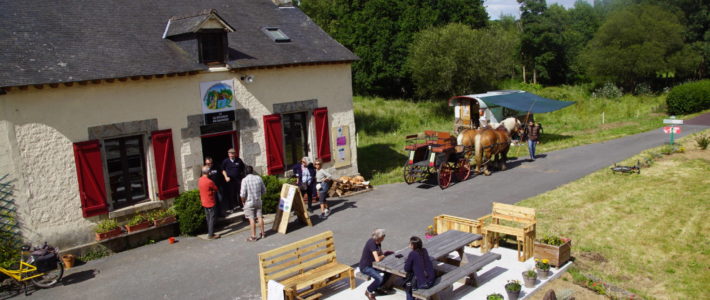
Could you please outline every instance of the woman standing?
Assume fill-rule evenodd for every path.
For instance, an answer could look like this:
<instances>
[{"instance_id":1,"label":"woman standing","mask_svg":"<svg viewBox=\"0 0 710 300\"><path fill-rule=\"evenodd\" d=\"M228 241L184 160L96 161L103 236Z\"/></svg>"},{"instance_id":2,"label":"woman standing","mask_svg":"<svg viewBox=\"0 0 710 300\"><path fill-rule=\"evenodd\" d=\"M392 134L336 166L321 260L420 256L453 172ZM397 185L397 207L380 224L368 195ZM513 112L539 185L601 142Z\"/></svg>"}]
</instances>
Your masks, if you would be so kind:
<instances>
[{"instance_id":1,"label":"woman standing","mask_svg":"<svg viewBox=\"0 0 710 300\"><path fill-rule=\"evenodd\" d=\"M409 254L405 263L405 270L408 274L413 272L413 277L411 281L411 288L406 286L407 300L413 300L412 291L414 289L426 289L434 285L436 277L433 267L433 265L429 257L428 252L423 246L422 240L419 237L411 236L409 246L412 250Z\"/></svg>"},{"instance_id":2,"label":"woman standing","mask_svg":"<svg viewBox=\"0 0 710 300\"><path fill-rule=\"evenodd\" d=\"M333 180L331 174L324 169L322 169L322 162L320 159L316 159L314 164L316 171L317 190L320 204L321 212L320 218L324 219L328 217L330 213L329 207L326 201L330 187Z\"/></svg>"}]
</instances>

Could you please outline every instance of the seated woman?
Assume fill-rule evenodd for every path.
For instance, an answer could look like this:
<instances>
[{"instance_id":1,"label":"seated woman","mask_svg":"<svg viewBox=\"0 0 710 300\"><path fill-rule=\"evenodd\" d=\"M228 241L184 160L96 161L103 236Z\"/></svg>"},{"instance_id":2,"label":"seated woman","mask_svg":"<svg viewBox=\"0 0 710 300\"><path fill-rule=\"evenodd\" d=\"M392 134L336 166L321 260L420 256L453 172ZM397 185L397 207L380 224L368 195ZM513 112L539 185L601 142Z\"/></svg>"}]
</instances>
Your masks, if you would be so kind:
<instances>
[{"instance_id":1,"label":"seated woman","mask_svg":"<svg viewBox=\"0 0 710 300\"><path fill-rule=\"evenodd\" d=\"M436 274L433 268L433 265L429 257L428 252L423 246L422 240L419 237L411 236L409 246L412 250L409 254L405 263L405 271L414 275L411 282L411 288L405 287L407 295L407 300L413 300L412 291L414 289L426 289L434 285Z\"/></svg>"},{"instance_id":2,"label":"seated woman","mask_svg":"<svg viewBox=\"0 0 710 300\"><path fill-rule=\"evenodd\" d=\"M320 218L324 219L328 217L330 213L329 207L326 201L327 199L328 193L330 186L333 181L332 175L324 169L322 169L322 162L320 159L316 159L314 164L316 171L316 176L318 196L320 204L321 212Z\"/></svg>"}]
</instances>

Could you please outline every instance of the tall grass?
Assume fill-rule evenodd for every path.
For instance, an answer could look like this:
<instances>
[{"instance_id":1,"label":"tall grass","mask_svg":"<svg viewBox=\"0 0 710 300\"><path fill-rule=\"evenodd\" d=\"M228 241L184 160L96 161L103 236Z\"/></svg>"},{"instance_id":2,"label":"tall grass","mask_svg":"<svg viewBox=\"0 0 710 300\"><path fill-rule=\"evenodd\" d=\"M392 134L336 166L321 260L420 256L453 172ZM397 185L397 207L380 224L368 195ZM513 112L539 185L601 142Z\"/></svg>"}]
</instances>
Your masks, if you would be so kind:
<instances>
[{"instance_id":1,"label":"tall grass","mask_svg":"<svg viewBox=\"0 0 710 300\"><path fill-rule=\"evenodd\" d=\"M535 115L536 121L543 123L544 130L537 153L542 153L585 144L598 142L638 133L662 126L662 119L666 116L664 112L665 95L657 96L634 96L628 95L615 99L593 98L585 86L543 87L510 82L505 89L520 89L532 92L551 99L577 101L574 105L555 112ZM428 101L388 100L380 98L354 97L355 115L358 137L358 163L360 172L375 184L383 184L403 181L401 168L407 157L404 150L405 136L426 130L453 131L454 112L446 100ZM514 158L528 155L526 147L521 146L512 148L510 156Z\"/></svg>"}]
</instances>

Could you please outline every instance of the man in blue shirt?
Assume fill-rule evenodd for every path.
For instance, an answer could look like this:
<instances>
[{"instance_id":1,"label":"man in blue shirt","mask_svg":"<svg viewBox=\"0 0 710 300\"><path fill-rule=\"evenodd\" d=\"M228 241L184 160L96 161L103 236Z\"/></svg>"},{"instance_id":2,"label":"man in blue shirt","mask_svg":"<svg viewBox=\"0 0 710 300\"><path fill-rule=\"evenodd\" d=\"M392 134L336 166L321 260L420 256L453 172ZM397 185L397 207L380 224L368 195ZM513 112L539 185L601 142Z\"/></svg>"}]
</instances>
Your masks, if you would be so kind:
<instances>
[{"instance_id":1,"label":"man in blue shirt","mask_svg":"<svg viewBox=\"0 0 710 300\"><path fill-rule=\"evenodd\" d=\"M391 292L382 289L384 284L389 279L390 274L386 272L382 276L379 271L373 268L372 264L376 261L378 262L384 259L385 255L381 248L381 244L385 237L385 229L376 229L372 234L371 238L366 243L363 249L359 265L360 272L374 278L373 282L368 286L365 292L366 297L370 300L375 300L376 293L382 295L391 294Z\"/></svg>"},{"instance_id":2,"label":"man in blue shirt","mask_svg":"<svg viewBox=\"0 0 710 300\"><path fill-rule=\"evenodd\" d=\"M241 180L244 176L245 164L237 155L235 149L231 148L228 151L228 157L221 163L221 168L225 181L224 197L226 200L226 205L228 206L229 212L242 205L239 198L240 192Z\"/></svg>"}]
</instances>

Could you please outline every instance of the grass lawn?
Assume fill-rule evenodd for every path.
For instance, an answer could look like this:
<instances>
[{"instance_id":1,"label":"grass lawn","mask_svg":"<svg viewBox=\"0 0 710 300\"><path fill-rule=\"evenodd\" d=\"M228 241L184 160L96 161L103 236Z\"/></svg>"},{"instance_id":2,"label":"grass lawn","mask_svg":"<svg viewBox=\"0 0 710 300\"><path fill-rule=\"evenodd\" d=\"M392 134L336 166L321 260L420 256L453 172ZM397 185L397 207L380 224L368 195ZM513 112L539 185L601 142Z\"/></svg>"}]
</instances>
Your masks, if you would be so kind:
<instances>
[{"instance_id":1,"label":"grass lawn","mask_svg":"<svg viewBox=\"0 0 710 300\"><path fill-rule=\"evenodd\" d=\"M646 131L663 126L662 119L667 117L664 112L665 96L626 96L616 99L592 98L583 87L569 86L543 88L510 86L504 88L518 88L527 90L548 98L577 101L574 105L555 112L536 115L537 120L543 124L544 131L538 149L539 153L608 140ZM407 157L404 149L404 137L427 129L452 132L454 116L453 108L449 107L446 100L428 101L385 100L380 98L354 97L355 116L358 133L358 164L360 173L376 185L403 181L402 167ZM513 147L509 156L528 156L527 147ZM605 117L602 124L602 113Z\"/></svg>"},{"instance_id":2,"label":"grass lawn","mask_svg":"<svg viewBox=\"0 0 710 300\"><path fill-rule=\"evenodd\" d=\"M679 140L686 152L666 156L661 154L664 146L646 151L621 163L625 165L633 165L638 158L642 161L653 153L658 156L649 168L643 168L640 175L632 174L612 175L609 169L600 170L581 179L544 194L521 201L518 205L537 208L538 236L554 234L572 238L575 263L580 270L598 277L607 282L649 299L707 299L707 285L710 281L710 240L707 234L710 230L710 223L707 219L710 214L710 150L699 150L693 137L687 137Z\"/></svg>"}]
</instances>

